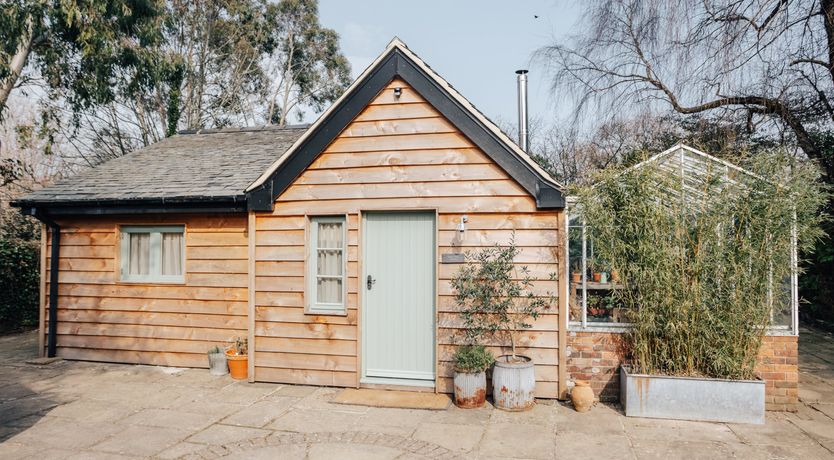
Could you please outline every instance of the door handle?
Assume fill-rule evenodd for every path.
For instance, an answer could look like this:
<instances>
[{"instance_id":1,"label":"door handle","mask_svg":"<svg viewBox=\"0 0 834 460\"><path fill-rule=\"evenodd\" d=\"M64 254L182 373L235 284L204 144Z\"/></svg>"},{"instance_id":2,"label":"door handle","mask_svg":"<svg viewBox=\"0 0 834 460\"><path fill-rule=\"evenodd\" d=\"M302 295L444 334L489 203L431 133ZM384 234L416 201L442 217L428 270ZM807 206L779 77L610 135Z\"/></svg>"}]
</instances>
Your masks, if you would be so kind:
<instances>
[{"instance_id":1,"label":"door handle","mask_svg":"<svg viewBox=\"0 0 834 460\"><path fill-rule=\"evenodd\" d=\"M367 290L371 290L376 281L371 275L367 275L367 279L366 282L367 286Z\"/></svg>"}]
</instances>

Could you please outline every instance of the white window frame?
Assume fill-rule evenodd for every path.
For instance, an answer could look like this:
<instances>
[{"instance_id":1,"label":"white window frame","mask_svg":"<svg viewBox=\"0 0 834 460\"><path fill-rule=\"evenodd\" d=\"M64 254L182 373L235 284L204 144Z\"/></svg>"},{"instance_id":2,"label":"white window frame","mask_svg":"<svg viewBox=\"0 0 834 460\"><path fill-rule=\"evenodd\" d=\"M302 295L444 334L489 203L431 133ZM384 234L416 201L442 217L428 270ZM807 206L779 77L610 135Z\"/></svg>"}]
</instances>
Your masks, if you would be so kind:
<instances>
[{"instance_id":1,"label":"white window frame","mask_svg":"<svg viewBox=\"0 0 834 460\"><path fill-rule=\"evenodd\" d=\"M333 216L308 216L308 227L306 271L305 314L347 316L347 289L348 279L347 275L348 243L347 239L348 235L347 225L348 219L346 215L337 215ZM342 303L319 303L317 297L318 262L317 251L321 248L317 247L319 223L342 223L342 248L322 248L323 249L342 250Z\"/></svg>"},{"instance_id":2,"label":"white window frame","mask_svg":"<svg viewBox=\"0 0 834 460\"><path fill-rule=\"evenodd\" d=\"M186 261L185 252L185 225L152 226L136 225L129 226L120 226L120 281L128 282L172 283L181 284L185 282ZM162 233L181 233L183 236L181 240L182 244L181 252L183 273L179 275L162 275ZM149 233L149 275L129 275L130 245L129 234Z\"/></svg>"}]
</instances>

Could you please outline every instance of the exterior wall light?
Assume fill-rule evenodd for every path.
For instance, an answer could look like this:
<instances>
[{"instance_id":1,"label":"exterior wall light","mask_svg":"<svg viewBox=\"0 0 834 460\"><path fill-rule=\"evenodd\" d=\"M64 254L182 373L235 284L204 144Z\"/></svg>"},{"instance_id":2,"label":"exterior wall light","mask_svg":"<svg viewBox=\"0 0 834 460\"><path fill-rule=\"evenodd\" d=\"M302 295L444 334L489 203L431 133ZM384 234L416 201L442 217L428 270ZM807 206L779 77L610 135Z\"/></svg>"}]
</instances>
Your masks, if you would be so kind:
<instances>
[{"instance_id":1,"label":"exterior wall light","mask_svg":"<svg viewBox=\"0 0 834 460\"><path fill-rule=\"evenodd\" d=\"M468 216L464 214L461 218L459 223L457 227L458 232L462 234L465 232L466 228L465 224L468 222Z\"/></svg>"},{"instance_id":2,"label":"exterior wall light","mask_svg":"<svg viewBox=\"0 0 834 460\"><path fill-rule=\"evenodd\" d=\"M394 94L395 98L399 99L402 94L402 88L400 87L395 87L393 91L394 91Z\"/></svg>"}]
</instances>

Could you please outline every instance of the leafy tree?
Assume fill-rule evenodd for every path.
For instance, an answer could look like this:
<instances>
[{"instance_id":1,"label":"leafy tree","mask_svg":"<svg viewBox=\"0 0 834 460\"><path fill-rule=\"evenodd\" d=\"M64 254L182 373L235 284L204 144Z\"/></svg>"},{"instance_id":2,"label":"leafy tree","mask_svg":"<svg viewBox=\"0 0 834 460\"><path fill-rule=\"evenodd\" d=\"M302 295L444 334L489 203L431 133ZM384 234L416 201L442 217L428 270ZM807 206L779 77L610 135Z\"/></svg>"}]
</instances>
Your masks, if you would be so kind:
<instances>
[{"instance_id":1,"label":"leafy tree","mask_svg":"<svg viewBox=\"0 0 834 460\"><path fill-rule=\"evenodd\" d=\"M48 89L65 98L74 110L112 101L117 96L111 82L121 73L129 74L134 84L130 91L138 93L150 84L153 55L146 50L160 41L160 26L161 0L74 0L70 1L10 0L0 5L0 120L4 114L9 96L14 88L27 85L36 79L42 80Z\"/></svg>"},{"instance_id":2,"label":"leafy tree","mask_svg":"<svg viewBox=\"0 0 834 460\"><path fill-rule=\"evenodd\" d=\"M328 103L338 98L350 82L350 64L339 49L338 36L334 30L322 27L319 22L317 0L282 0L278 3L268 5L266 17L271 33L268 42L269 48L270 74L277 76L271 83L269 103L266 120L284 127L291 111L305 104L318 111Z\"/></svg>"}]
</instances>

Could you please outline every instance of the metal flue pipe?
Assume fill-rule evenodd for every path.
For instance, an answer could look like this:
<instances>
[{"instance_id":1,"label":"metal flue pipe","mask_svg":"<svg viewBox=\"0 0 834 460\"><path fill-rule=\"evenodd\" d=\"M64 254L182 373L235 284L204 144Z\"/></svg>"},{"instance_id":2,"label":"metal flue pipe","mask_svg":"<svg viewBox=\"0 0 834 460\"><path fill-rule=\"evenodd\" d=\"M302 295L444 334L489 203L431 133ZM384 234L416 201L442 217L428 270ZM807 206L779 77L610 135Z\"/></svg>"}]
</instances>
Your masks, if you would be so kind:
<instances>
[{"instance_id":1,"label":"metal flue pipe","mask_svg":"<svg viewBox=\"0 0 834 460\"><path fill-rule=\"evenodd\" d=\"M528 120L528 115L527 76L528 70L524 69L516 71L517 76L518 98L518 130L519 140L518 144L523 151L527 152L529 145Z\"/></svg>"}]
</instances>

